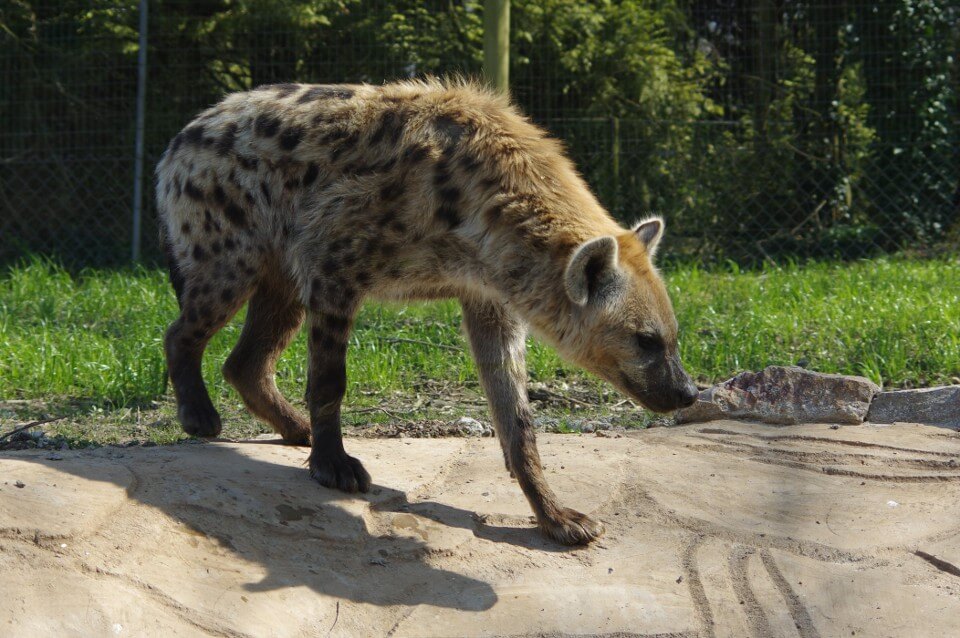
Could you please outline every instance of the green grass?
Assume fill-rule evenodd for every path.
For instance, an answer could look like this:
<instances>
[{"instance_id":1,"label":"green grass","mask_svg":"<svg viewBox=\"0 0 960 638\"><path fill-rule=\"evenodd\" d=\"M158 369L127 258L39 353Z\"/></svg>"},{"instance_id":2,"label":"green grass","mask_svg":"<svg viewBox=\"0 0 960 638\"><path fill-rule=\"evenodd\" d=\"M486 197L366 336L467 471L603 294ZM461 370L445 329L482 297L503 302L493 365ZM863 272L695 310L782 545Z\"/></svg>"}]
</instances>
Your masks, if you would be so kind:
<instances>
[{"instance_id":1,"label":"green grass","mask_svg":"<svg viewBox=\"0 0 960 638\"><path fill-rule=\"evenodd\" d=\"M668 274L670 292L674 299L681 328L683 361L693 373L708 380L722 379L737 371L776 364L791 365L805 359L814 371L862 375L888 388L925 386L955 382L960 375L960 260L913 260L889 258L849 263L812 264L749 272L706 272L697 268L681 269Z\"/></svg>"},{"instance_id":2,"label":"green grass","mask_svg":"<svg viewBox=\"0 0 960 638\"><path fill-rule=\"evenodd\" d=\"M74 277L46 261L38 260L11 269L0 280L0 349L6 354L0 361L0 399L45 399L67 397L117 406L146 402L165 392L165 367L162 348L162 334L178 313L175 300L164 271L140 269L123 272L86 271ZM476 383L476 374L460 330L459 306L453 301L428 304L395 305L367 304L359 315L351 339L348 364L351 394L406 389L425 379L460 385ZM212 395L226 395L230 390L219 369L239 335L243 320L243 311L211 340L204 358L204 375ZM306 342L302 332L279 361L277 379L280 388L294 396L303 395L306 373ZM564 366L551 350L533 342L529 358L532 378L554 378Z\"/></svg>"},{"instance_id":3,"label":"green grass","mask_svg":"<svg viewBox=\"0 0 960 638\"><path fill-rule=\"evenodd\" d=\"M688 370L701 381L718 381L742 370L806 360L810 369L864 375L889 388L947 383L960 376L960 261L891 258L853 263L824 263L745 272L680 267L665 273L681 327L681 353ZM101 418L105 413L128 423L155 401L169 405L161 343L162 333L178 312L172 292L161 270L89 271L71 275L47 261L36 259L8 269L0 278L0 402L42 400L42 411L22 409L16 415L63 412L68 406ZM358 318L349 353L348 409L383 404L383 397L432 396L457 388L477 389L476 374L459 329L459 309L454 301L404 306L367 304ZM216 403L236 411L240 400L222 379L219 368L239 334L241 315L211 341L204 363L204 375ZM534 381L580 380L601 395L609 389L562 362L550 348L531 341L528 367ZM306 345L302 334L284 355L278 367L278 384L289 397L302 397L305 383ZM160 427L159 441L180 436L165 416ZM372 411L364 419L386 418Z\"/></svg>"}]
</instances>

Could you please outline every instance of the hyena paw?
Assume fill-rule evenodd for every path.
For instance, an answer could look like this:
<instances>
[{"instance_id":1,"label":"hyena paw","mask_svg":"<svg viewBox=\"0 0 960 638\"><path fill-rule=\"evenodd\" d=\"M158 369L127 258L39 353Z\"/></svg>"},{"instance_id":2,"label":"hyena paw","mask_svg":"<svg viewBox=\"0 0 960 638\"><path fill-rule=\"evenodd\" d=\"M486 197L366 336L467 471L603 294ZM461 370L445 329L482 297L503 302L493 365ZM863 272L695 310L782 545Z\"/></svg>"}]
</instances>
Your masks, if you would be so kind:
<instances>
[{"instance_id":1,"label":"hyena paw","mask_svg":"<svg viewBox=\"0 0 960 638\"><path fill-rule=\"evenodd\" d=\"M565 507L560 511L559 516L552 520L545 520L540 522L540 527L544 534L556 542L566 545L581 545L589 543L596 539L604 533L603 524L579 512Z\"/></svg>"},{"instance_id":2,"label":"hyena paw","mask_svg":"<svg viewBox=\"0 0 960 638\"><path fill-rule=\"evenodd\" d=\"M340 490L348 493L361 492L368 492L371 484L371 477L359 460L344 453L340 453L335 455L311 456L310 463L310 475L323 486Z\"/></svg>"},{"instance_id":3,"label":"hyena paw","mask_svg":"<svg viewBox=\"0 0 960 638\"><path fill-rule=\"evenodd\" d=\"M178 407L178 417L184 431L192 436L205 437L214 437L220 434L222 427L221 418L212 404L183 404Z\"/></svg>"}]
</instances>

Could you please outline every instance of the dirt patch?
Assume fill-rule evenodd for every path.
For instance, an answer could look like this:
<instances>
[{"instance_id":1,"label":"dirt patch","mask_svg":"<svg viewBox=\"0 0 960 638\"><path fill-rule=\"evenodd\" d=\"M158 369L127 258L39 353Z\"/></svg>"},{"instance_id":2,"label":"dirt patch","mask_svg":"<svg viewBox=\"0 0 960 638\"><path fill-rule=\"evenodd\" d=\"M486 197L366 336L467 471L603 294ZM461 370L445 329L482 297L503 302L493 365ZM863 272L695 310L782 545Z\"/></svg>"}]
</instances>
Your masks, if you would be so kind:
<instances>
[{"instance_id":1,"label":"dirt patch","mask_svg":"<svg viewBox=\"0 0 960 638\"><path fill-rule=\"evenodd\" d=\"M541 452L549 481L565 503L604 520L608 533L594 546L569 550L543 539L532 526L528 505L505 471L497 440L479 437L435 439L351 439L346 444L369 468L376 484L370 495L348 496L311 484L303 466L308 451L267 441L56 451L0 452L0 609L5 635L334 635L450 636L615 635L727 636L950 635L960 621L960 537L956 505L960 498L960 436L921 426L831 428L825 425L782 427L722 422L611 435L542 435Z\"/></svg>"}]
</instances>

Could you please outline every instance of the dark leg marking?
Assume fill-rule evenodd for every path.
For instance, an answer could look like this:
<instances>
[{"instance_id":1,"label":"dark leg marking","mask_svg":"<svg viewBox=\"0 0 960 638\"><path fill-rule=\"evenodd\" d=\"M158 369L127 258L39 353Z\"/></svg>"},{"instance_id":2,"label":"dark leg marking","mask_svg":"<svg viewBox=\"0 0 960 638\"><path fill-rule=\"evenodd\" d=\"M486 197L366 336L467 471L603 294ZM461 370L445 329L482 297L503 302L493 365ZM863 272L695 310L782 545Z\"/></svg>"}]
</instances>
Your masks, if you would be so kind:
<instances>
[{"instance_id":1,"label":"dark leg marking","mask_svg":"<svg viewBox=\"0 0 960 638\"><path fill-rule=\"evenodd\" d=\"M352 316L335 316L318 312L311 312L310 319L307 401L309 407L312 438L312 446L309 462L311 476L325 486L348 492L369 491L371 479L360 461L346 454L343 445L340 421L340 408L346 389L346 350Z\"/></svg>"}]
</instances>

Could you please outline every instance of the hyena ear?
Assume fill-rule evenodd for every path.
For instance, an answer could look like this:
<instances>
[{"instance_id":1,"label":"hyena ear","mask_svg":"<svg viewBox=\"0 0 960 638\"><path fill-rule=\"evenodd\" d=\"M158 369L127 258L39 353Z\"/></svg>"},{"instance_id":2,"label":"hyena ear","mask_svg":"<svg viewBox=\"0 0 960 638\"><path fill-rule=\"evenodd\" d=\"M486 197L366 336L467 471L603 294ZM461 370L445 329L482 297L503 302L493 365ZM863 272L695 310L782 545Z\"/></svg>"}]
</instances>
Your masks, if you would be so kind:
<instances>
[{"instance_id":1,"label":"hyena ear","mask_svg":"<svg viewBox=\"0 0 960 638\"><path fill-rule=\"evenodd\" d=\"M649 255L653 259L660 241L663 235L665 224L662 218L658 217L653 217L640 222L632 229L639 240L644 244Z\"/></svg>"},{"instance_id":2,"label":"hyena ear","mask_svg":"<svg viewBox=\"0 0 960 638\"><path fill-rule=\"evenodd\" d=\"M617 268L618 246L616 239L611 236L604 236L586 241L575 249L567 265L564 280L566 293L574 303L581 306L585 305L600 286Z\"/></svg>"}]
</instances>

